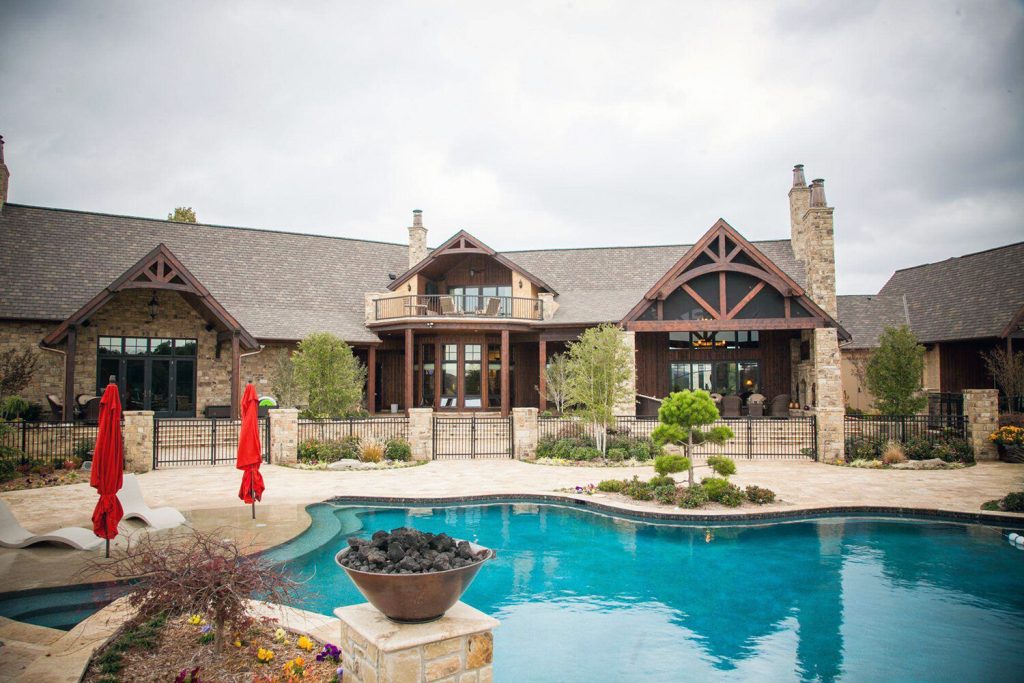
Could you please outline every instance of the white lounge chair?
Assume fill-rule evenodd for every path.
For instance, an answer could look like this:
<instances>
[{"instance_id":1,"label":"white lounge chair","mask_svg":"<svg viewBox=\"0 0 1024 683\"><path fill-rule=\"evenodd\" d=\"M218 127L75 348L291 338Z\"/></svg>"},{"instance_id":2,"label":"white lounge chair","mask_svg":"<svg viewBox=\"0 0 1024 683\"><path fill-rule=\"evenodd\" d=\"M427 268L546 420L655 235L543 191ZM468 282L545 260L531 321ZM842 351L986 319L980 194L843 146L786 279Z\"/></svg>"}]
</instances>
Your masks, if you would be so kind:
<instances>
[{"instance_id":1,"label":"white lounge chair","mask_svg":"<svg viewBox=\"0 0 1024 683\"><path fill-rule=\"evenodd\" d=\"M138 518L154 529L166 529L176 527L186 522L185 518L177 509L170 507L151 508L145 502L137 479L134 474L124 474L122 488L118 491L117 495L123 509L124 519L133 518Z\"/></svg>"},{"instance_id":2,"label":"white lounge chair","mask_svg":"<svg viewBox=\"0 0 1024 683\"><path fill-rule=\"evenodd\" d=\"M37 543L46 542L61 543L80 550L90 550L102 544L103 540L95 535L92 530L78 527L69 527L61 528L46 534L33 534L22 527L4 502L0 500L0 546L11 548L23 548Z\"/></svg>"}]
</instances>

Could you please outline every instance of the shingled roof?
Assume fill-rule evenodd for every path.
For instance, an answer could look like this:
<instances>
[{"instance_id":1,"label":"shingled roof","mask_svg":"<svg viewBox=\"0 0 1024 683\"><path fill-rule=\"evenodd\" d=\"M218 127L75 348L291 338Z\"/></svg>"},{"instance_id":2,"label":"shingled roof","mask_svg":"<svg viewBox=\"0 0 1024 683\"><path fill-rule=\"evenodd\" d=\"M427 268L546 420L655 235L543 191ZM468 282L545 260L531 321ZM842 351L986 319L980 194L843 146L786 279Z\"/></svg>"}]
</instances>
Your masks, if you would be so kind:
<instances>
[{"instance_id":1,"label":"shingled roof","mask_svg":"<svg viewBox=\"0 0 1024 683\"><path fill-rule=\"evenodd\" d=\"M408 264L408 245L267 230L180 223L161 220L6 204L0 216L0 318L61 321L79 308L158 244L163 242L231 314L258 339L294 340L316 331L328 331L356 344L375 341L378 337L364 326L364 293L384 291L390 281L388 273L404 273ZM546 282L557 292L558 309L550 324L584 324L619 321L644 294L692 245L536 250L500 252L504 257ZM805 269L793 254L789 239L753 242L771 260L803 286Z\"/></svg>"},{"instance_id":2,"label":"shingled roof","mask_svg":"<svg viewBox=\"0 0 1024 683\"><path fill-rule=\"evenodd\" d=\"M871 348L877 347L879 337L886 328L909 324L903 296L869 295L841 295L837 297L838 320L853 338L842 347L846 349Z\"/></svg>"},{"instance_id":3,"label":"shingled roof","mask_svg":"<svg viewBox=\"0 0 1024 683\"><path fill-rule=\"evenodd\" d=\"M879 293L886 296L906 296L911 327L920 341L929 342L1002 336L1007 325L1024 304L1024 241L1014 244L896 271Z\"/></svg>"}]
</instances>

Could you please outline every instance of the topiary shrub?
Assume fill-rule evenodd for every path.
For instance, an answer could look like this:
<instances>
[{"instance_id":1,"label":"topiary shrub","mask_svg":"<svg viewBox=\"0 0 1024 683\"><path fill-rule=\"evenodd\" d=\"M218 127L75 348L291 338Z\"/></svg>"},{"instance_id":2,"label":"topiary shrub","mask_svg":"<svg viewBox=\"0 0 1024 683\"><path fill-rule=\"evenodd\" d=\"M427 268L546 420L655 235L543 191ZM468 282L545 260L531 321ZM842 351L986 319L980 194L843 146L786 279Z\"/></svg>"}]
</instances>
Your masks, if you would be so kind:
<instances>
[{"instance_id":1,"label":"topiary shrub","mask_svg":"<svg viewBox=\"0 0 1024 683\"><path fill-rule=\"evenodd\" d=\"M397 438L393 438L386 441L384 456L387 460L405 462L411 460L412 456L411 449L411 445L405 439Z\"/></svg>"},{"instance_id":2,"label":"topiary shrub","mask_svg":"<svg viewBox=\"0 0 1024 683\"><path fill-rule=\"evenodd\" d=\"M724 456L711 456L707 458L707 463L711 468L715 472L722 477L727 477L736 473L736 466L733 460Z\"/></svg>"},{"instance_id":3,"label":"topiary shrub","mask_svg":"<svg viewBox=\"0 0 1024 683\"><path fill-rule=\"evenodd\" d=\"M715 477L707 477L702 480L701 485L710 500L718 502L720 498L728 487L729 483L726 479Z\"/></svg>"},{"instance_id":4,"label":"topiary shrub","mask_svg":"<svg viewBox=\"0 0 1024 683\"><path fill-rule=\"evenodd\" d=\"M683 487L678 491L676 502L679 507L694 509L704 506L709 500L705 489L701 486Z\"/></svg>"},{"instance_id":5,"label":"topiary shrub","mask_svg":"<svg viewBox=\"0 0 1024 683\"><path fill-rule=\"evenodd\" d=\"M654 467L657 473L662 476L689 470L691 465L690 459L682 455L668 454L658 456L655 460Z\"/></svg>"},{"instance_id":6,"label":"topiary shrub","mask_svg":"<svg viewBox=\"0 0 1024 683\"><path fill-rule=\"evenodd\" d=\"M602 480L597 486L599 491L611 493L621 493L627 484L627 482L620 480Z\"/></svg>"},{"instance_id":7,"label":"topiary shrub","mask_svg":"<svg viewBox=\"0 0 1024 683\"><path fill-rule=\"evenodd\" d=\"M651 478L647 483L650 487L655 488L663 486L675 486L676 482L672 477L662 475Z\"/></svg>"},{"instance_id":8,"label":"topiary shrub","mask_svg":"<svg viewBox=\"0 0 1024 683\"><path fill-rule=\"evenodd\" d=\"M652 489L647 482L640 481L638 477L634 476L632 480L626 481L622 493L636 500L647 501L652 500L654 496Z\"/></svg>"},{"instance_id":9,"label":"topiary shrub","mask_svg":"<svg viewBox=\"0 0 1024 683\"><path fill-rule=\"evenodd\" d=\"M674 484L672 485L666 485L658 486L653 489L655 500L663 504L674 504L677 496L677 490Z\"/></svg>"},{"instance_id":10,"label":"topiary shrub","mask_svg":"<svg viewBox=\"0 0 1024 683\"><path fill-rule=\"evenodd\" d=\"M776 495L773 491L762 487L752 485L745 488L745 495L747 500L755 504L761 505L771 503L775 501Z\"/></svg>"},{"instance_id":11,"label":"topiary shrub","mask_svg":"<svg viewBox=\"0 0 1024 683\"><path fill-rule=\"evenodd\" d=\"M732 484L728 484L726 488L721 494L718 500L718 502L730 507L739 507L746 499L744 492L736 486Z\"/></svg>"}]
</instances>

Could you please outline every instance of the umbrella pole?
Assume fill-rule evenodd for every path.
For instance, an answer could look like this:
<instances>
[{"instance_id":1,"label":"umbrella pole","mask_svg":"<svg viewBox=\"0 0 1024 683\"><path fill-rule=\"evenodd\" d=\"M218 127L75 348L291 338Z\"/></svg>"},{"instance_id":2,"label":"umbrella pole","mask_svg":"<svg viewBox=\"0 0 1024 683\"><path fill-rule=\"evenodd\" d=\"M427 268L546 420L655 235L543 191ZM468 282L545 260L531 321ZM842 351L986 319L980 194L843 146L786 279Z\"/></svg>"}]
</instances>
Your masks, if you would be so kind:
<instances>
[{"instance_id":1,"label":"umbrella pole","mask_svg":"<svg viewBox=\"0 0 1024 683\"><path fill-rule=\"evenodd\" d=\"M254 521L255 517L255 496L254 487L251 487L250 494L252 502L252 518Z\"/></svg>"},{"instance_id":2,"label":"umbrella pole","mask_svg":"<svg viewBox=\"0 0 1024 683\"><path fill-rule=\"evenodd\" d=\"M105 557L109 559L110 555L110 540L106 539Z\"/></svg>"}]
</instances>

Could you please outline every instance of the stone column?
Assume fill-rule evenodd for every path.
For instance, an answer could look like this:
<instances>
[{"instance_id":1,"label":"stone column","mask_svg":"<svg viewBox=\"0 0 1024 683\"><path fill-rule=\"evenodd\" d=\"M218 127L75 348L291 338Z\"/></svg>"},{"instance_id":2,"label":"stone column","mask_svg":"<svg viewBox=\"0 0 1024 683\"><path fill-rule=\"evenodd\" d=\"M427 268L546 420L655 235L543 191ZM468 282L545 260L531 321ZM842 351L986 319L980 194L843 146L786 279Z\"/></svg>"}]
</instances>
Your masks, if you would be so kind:
<instances>
[{"instance_id":1,"label":"stone column","mask_svg":"<svg viewBox=\"0 0 1024 683\"><path fill-rule=\"evenodd\" d=\"M998 449L989 439L990 435L998 429L998 389L970 389L964 391L964 414L966 422L967 437L973 449L975 459L979 461L992 460L998 460Z\"/></svg>"},{"instance_id":2,"label":"stone column","mask_svg":"<svg viewBox=\"0 0 1024 683\"><path fill-rule=\"evenodd\" d=\"M490 683L493 679L493 629L499 625L498 621L459 601L439 620L423 624L396 624L367 603L340 608L334 611L341 622L340 646L343 653L343 664L346 683L394 682L411 683L438 681L465 683Z\"/></svg>"},{"instance_id":3,"label":"stone column","mask_svg":"<svg viewBox=\"0 0 1024 683\"><path fill-rule=\"evenodd\" d=\"M538 441L538 418L539 412L537 408L512 408L513 431L513 454L516 459L534 458Z\"/></svg>"},{"instance_id":4,"label":"stone column","mask_svg":"<svg viewBox=\"0 0 1024 683\"><path fill-rule=\"evenodd\" d=\"M614 415L636 416L636 331L625 331L623 334L623 345L627 348L629 363L630 375L626 382L629 388L629 397L614 407Z\"/></svg>"},{"instance_id":5,"label":"stone column","mask_svg":"<svg viewBox=\"0 0 1024 683\"><path fill-rule=\"evenodd\" d=\"M124 425L123 430L124 446L125 472L144 473L152 469L154 454L154 411L149 411L123 411Z\"/></svg>"},{"instance_id":6,"label":"stone column","mask_svg":"<svg viewBox=\"0 0 1024 683\"><path fill-rule=\"evenodd\" d=\"M298 409L292 409L272 409L268 411L270 425L269 448L271 463L278 464L297 463L298 433Z\"/></svg>"},{"instance_id":7,"label":"stone column","mask_svg":"<svg viewBox=\"0 0 1024 683\"><path fill-rule=\"evenodd\" d=\"M818 460L833 461L843 455L844 447L844 410L841 379L840 355L836 328L817 328L813 330L812 347L813 374L816 391L815 413L817 425Z\"/></svg>"},{"instance_id":8,"label":"stone column","mask_svg":"<svg viewBox=\"0 0 1024 683\"><path fill-rule=\"evenodd\" d=\"M433 451L433 408L414 408L409 410L409 438L413 460L427 460L431 459Z\"/></svg>"}]
</instances>

